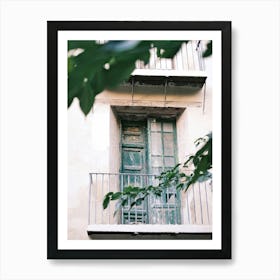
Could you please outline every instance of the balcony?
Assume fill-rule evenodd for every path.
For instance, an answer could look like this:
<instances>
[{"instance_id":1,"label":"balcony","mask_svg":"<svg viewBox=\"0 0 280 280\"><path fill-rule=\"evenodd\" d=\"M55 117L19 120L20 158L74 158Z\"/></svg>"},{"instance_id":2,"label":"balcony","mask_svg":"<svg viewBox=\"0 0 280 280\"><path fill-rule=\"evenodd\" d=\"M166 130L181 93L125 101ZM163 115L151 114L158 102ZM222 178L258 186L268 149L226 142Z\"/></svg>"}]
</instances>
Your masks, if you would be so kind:
<instances>
[{"instance_id":1,"label":"balcony","mask_svg":"<svg viewBox=\"0 0 280 280\"><path fill-rule=\"evenodd\" d=\"M163 85L170 88L174 86L197 88L202 88L205 82L207 76L205 70L204 60L202 56L202 52L201 41L196 40L190 41L187 43L189 44L183 43L181 48L173 59L161 58L157 57L157 52L156 48L150 49L150 62L146 65L141 61L136 61L136 68L131 75L129 82L132 84L141 86L149 85L156 86Z\"/></svg>"},{"instance_id":2,"label":"balcony","mask_svg":"<svg viewBox=\"0 0 280 280\"><path fill-rule=\"evenodd\" d=\"M113 201L109 204L108 208L104 210L102 204L104 195L109 192L114 192L121 191L128 186L135 186L140 187L157 184L157 176L149 174L117 173L90 173L89 199L88 202L88 234L101 233L122 233L139 234L143 233L156 234L202 233L211 233L212 215L212 188L211 181L201 182L191 186L186 193L182 192L177 192L175 187L168 187L159 198L150 194L140 205L130 208L130 202L120 208L119 212L114 213L117 201Z\"/></svg>"},{"instance_id":3,"label":"balcony","mask_svg":"<svg viewBox=\"0 0 280 280\"><path fill-rule=\"evenodd\" d=\"M172 59L160 58L157 55L157 49L153 47L150 51L150 59L148 64L144 65L143 61L136 60L135 69L132 73L128 83L123 83L123 87L132 84L136 86L143 86L150 85L155 86L164 85L170 87L176 86L202 88L205 82L207 76L205 70L204 59L202 55L203 51L203 41L199 40L192 40L187 43L183 43L181 48ZM99 44L103 44L108 41L98 41Z\"/></svg>"}]
</instances>

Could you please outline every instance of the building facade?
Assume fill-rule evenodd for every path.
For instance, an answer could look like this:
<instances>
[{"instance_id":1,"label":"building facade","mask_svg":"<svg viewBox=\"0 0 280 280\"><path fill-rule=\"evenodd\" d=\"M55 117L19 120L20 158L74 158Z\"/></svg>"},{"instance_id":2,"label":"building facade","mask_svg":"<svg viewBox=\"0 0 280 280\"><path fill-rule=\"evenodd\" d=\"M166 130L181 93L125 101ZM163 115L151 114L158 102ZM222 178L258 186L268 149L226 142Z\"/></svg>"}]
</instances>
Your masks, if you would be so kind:
<instances>
[{"instance_id":1,"label":"building facade","mask_svg":"<svg viewBox=\"0 0 280 280\"><path fill-rule=\"evenodd\" d=\"M180 50L173 59L159 59L156 55L156 50L152 49L149 65L145 65L139 60L130 79L113 90L106 90L97 96L91 112L85 117L79 107L78 101L74 100L68 111L68 239L113 238L211 238L212 212L212 181L197 183L189 188L187 192L179 192L173 187L168 188L160 197L149 196L140 204L130 209L128 202L115 214L116 201L111 202L108 208L104 210L102 204L105 193L122 191L127 186L144 186L157 184L157 177L162 171L172 168L175 164L185 162L187 156L195 152L194 141L212 131L212 94L211 57L203 60L202 55L205 42L196 40L183 44Z\"/></svg>"}]
</instances>

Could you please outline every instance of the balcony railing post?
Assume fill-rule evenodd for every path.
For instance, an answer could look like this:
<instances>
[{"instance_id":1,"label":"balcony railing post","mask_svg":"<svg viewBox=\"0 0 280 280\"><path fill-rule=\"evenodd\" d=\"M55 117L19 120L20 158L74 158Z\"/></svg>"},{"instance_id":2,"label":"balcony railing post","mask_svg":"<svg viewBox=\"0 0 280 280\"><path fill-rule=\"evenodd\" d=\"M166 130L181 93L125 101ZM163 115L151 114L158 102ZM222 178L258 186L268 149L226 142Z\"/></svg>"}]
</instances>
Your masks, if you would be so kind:
<instances>
[{"instance_id":1,"label":"balcony railing post","mask_svg":"<svg viewBox=\"0 0 280 280\"><path fill-rule=\"evenodd\" d=\"M201 192L200 185L202 184L198 183L199 195L200 205L201 219L201 224L203 224L203 212L202 207Z\"/></svg>"},{"instance_id":2,"label":"balcony railing post","mask_svg":"<svg viewBox=\"0 0 280 280\"><path fill-rule=\"evenodd\" d=\"M89 200L88 207L88 226L91 222L91 207L92 203L91 199L92 195L91 196L92 186L92 176L93 175L89 174L90 179L89 190L89 198L88 202Z\"/></svg>"},{"instance_id":3,"label":"balcony railing post","mask_svg":"<svg viewBox=\"0 0 280 280\"><path fill-rule=\"evenodd\" d=\"M99 174L94 174L96 175L95 178L95 185L96 191L95 189L96 195L94 200L95 204L94 206L95 212L95 223L97 223L97 205L98 207L97 202L97 189L98 183L97 185L98 180L97 182L97 175Z\"/></svg>"},{"instance_id":4,"label":"balcony railing post","mask_svg":"<svg viewBox=\"0 0 280 280\"><path fill-rule=\"evenodd\" d=\"M124 224L124 214L123 207L121 207L121 223ZM123 190L123 174L119 175L121 176L121 185L120 188L122 192Z\"/></svg>"},{"instance_id":5,"label":"balcony railing post","mask_svg":"<svg viewBox=\"0 0 280 280\"><path fill-rule=\"evenodd\" d=\"M111 214L110 216L111 212L111 204L109 204L108 217L108 222L110 225L110 218ZM110 173L108 176L108 194L110 191Z\"/></svg>"},{"instance_id":6,"label":"balcony railing post","mask_svg":"<svg viewBox=\"0 0 280 280\"><path fill-rule=\"evenodd\" d=\"M208 224L210 222L209 215L208 200L207 191L206 186L206 182L204 182L204 186L206 199L206 208L207 212Z\"/></svg>"}]
</instances>

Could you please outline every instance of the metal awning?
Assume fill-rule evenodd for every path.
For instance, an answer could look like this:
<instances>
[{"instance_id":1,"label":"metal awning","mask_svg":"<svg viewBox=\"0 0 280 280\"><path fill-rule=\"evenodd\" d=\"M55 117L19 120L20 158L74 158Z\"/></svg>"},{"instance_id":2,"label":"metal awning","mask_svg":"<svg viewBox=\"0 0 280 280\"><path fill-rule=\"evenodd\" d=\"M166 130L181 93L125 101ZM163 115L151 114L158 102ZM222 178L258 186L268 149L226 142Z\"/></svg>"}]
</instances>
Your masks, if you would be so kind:
<instances>
[{"instance_id":1,"label":"metal awning","mask_svg":"<svg viewBox=\"0 0 280 280\"><path fill-rule=\"evenodd\" d=\"M205 82L207 77L205 71L188 71L168 70L164 70L136 69L131 75L128 81L129 83L133 83L135 85L154 85L156 86L161 85L165 85L169 87L175 86L188 87L195 87L202 88Z\"/></svg>"}]
</instances>

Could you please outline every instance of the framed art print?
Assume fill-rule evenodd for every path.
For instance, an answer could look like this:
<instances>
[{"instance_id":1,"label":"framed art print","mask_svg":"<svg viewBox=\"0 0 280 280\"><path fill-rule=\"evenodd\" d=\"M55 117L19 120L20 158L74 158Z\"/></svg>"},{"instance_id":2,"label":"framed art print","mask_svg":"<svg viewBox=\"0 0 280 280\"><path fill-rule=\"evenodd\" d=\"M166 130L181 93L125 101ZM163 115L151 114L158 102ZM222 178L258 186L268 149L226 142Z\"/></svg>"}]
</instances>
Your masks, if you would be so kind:
<instances>
[{"instance_id":1,"label":"framed art print","mask_svg":"<svg viewBox=\"0 0 280 280\"><path fill-rule=\"evenodd\" d=\"M48 21L48 255L48 259L231 259L231 22L218 21L212 22L144 22Z\"/></svg>"}]
</instances>

